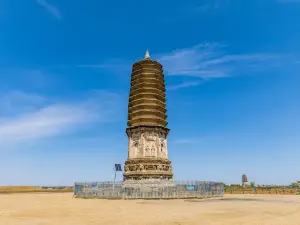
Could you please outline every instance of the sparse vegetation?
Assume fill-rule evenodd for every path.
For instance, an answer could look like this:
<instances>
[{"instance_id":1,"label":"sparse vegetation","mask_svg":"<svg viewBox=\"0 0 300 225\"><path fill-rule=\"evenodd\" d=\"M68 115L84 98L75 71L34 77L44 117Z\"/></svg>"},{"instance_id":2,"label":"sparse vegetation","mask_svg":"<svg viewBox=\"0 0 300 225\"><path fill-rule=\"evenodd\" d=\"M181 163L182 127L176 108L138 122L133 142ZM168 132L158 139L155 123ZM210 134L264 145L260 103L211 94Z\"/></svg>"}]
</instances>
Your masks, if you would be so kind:
<instances>
[{"instance_id":1,"label":"sparse vegetation","mask_svg":"<svg viewBox=\"0 0 300 225\"><path fill-rule=\"evenodd\" d=\"M300 195L300 191L298 185L297 186L293 185L286 186L272 185L255 185L254 181L253 183L251 182L249 186L244 187L240 185L234 184L229 186L229 185L224 186L225 195L226 194L272 194L291 195L296 195L294 194Z\"/></svg>"},{"instance_id":2,"label":"sparse vegetation","mask_svg":"<svg viewBox=\"0 0 300 225\"><path fill-rule=\"evenodd\" d=\"M296 183L291 183L290 187L291 186L293 188L297 188L299 185Z\"/></svg>"},{"instance_id":3,"label":"sparse vegetation","mask_svg":"<svg viewBox=\"0 0 300 225\"><path fill-rule=\"evenodd\" d=\"M46 193L53 192L57 193L62 192L73 192L73 188L68 187L66 188L61 189L59 188L49 189L45 189L40 187L32 186L0 186L0 194L4 194L19 193L33 193L37 192Z\"/></svg>"}]
</instances>

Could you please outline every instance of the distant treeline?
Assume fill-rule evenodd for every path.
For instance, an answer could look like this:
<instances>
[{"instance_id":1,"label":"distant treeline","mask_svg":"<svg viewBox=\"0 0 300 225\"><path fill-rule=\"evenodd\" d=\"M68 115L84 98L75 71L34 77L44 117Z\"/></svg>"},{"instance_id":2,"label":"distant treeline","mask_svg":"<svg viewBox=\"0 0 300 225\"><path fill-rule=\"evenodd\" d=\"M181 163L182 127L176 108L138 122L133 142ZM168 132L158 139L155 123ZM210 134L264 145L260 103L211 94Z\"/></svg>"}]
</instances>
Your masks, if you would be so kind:
<instances>
[{"instance_id":1,"label":"distant treeline","mask_svg":"<svg viewBox=\"0 0 300 225\"><path fill-rule=\"evenodd\" d=\"M40 188L45 189L69 189L74 187L72 186L40 186Z\"/></svg>"},{"instance_id":2,"label":"distant treeline","mask_svg":"<svg viewBox=\"0 0 300 225\"><path fill-rule=\"evenodd\" d=\"M276 185L259 185L255 186L254 184L250 185L244 186L236 184L228 185L224 184L224 192L227 194L284 194L291 195L300 194L300 187L293 185L289 185L285 186L281 185L282 186Z\"/></svg>"},{"instance_id":3,"label":"distant treeline","mask_svg":"<svg viewBox=\"0 0 300 225\"><path fill-rule=\"evenodd\" d=\"M49 187L31 186L0 186L0 194L4 194L19 193L23 193L46 192L57 192L55 193L62 192L73 192L75 188L66 186L62 187L63 186L55 187Z\"/></svg>"}]
</instances>

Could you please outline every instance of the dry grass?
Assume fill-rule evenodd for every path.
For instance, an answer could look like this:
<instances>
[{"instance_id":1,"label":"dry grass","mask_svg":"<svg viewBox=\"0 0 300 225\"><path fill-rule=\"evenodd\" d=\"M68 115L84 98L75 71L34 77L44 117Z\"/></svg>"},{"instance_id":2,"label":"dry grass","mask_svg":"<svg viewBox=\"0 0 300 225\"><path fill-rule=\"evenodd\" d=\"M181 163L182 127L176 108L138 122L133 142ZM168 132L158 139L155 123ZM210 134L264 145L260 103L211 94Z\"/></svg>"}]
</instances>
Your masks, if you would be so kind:
<instances>
[{"instance_id":1,"label":"dry grass","mask_svg":"<svg viewBox=\"0 0 300 225\"><path fill-rule=\"evenodd\" d=\"M0 195L0 225L48 225L52 224L69 225L116 225L120 224L125 225L173 225L178 224L203 225L233 225L237 224L252 225L298 225L300 220L300 196L260 195L228 195L223 198L215 199L193 200L113 200L87 199L78 199L72 198L72 194L68 193L61 193L55 194L41 193L37 194L34 193L30 194L22 194Z\"/></svg>"},{"instance_id":2,"label":"dry grass","mask_svg":"<svg viewBox=\"0 0 300 225\"><path fill-rule=\"evenodd\" d=\"M59 189L43 189L39 187L29 186L0 186L0 194L4 194L21 193L29 193L38 192L45 193L52 192L56 193L67 192L73 192L73 188Z\"/></svg>"},{"instance_id":3,"label":"dry grass","mask_svg":"<svg viewBox=\"0 0 300 225\"><path fill-rule=\"evenodd\" d=\"M252 188L231 188L233 189L229 189L225 190L225 193L228 194L267 194L276 195L274 194L283 195L296 195L297 191L298 193L298 188L285 188L287 189L279 188L257 188L255 193Z\"/></svg>"}]
</instances>

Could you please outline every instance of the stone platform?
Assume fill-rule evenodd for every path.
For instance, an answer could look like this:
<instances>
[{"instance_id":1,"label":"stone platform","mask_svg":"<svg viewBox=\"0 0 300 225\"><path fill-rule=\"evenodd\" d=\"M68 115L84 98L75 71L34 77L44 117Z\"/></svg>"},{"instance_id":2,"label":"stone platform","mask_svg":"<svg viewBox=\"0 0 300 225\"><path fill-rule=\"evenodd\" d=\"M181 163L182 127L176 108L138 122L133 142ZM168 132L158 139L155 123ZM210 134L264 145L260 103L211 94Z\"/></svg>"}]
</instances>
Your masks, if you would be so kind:
<instances>
[{"instance_id":1,"label":"stone platform","mask_svg":"<svg viewBox=\"0 0 300 225\"><path fill-rule=\"evenodd\" d=\"M139 180L126 180L123 182L122 189L127 189L138 190L144 192L149 192L162 190L166 188L176 187L174 186L176 186L173 181L174 180L168 179L143 179Z\"/></svg>"}]
</instances>

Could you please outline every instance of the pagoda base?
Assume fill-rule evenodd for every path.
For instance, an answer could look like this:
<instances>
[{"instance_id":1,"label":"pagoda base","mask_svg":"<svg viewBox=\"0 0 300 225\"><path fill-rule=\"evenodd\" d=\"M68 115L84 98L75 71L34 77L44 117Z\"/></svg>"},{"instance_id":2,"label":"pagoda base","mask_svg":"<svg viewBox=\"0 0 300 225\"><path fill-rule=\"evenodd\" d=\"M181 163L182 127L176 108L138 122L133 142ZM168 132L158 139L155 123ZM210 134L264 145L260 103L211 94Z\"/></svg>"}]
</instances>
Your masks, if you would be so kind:
<instances>
[{"instance_id":1,"label":"pagoda base","mask_svg":"<svg viewBox=\"0 0 300 225\"><path fill-rule=\"evenodd\" d=\"M167 179L143 179L141 180L126 180L123 182L122 189L126 189L137 190L144 192L150 192L162 190L168 187L174 187L175 185L173 182L173 180Z\"/></svg>"}]
</instances>

